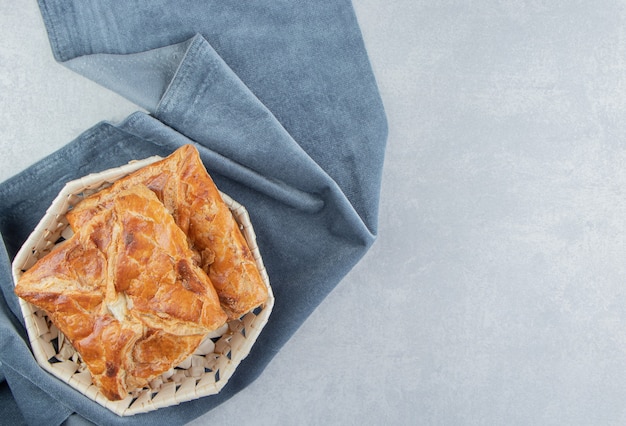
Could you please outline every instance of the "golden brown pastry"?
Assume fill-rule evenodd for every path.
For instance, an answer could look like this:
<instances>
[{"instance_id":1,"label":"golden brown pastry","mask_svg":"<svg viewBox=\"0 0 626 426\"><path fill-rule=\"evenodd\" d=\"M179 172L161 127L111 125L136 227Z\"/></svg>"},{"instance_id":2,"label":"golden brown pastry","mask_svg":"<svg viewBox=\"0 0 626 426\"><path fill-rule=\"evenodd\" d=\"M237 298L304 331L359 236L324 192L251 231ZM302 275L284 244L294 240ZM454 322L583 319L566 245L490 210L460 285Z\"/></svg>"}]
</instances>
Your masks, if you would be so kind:
<instances>
[{"instance_id":1,"label":"golden brown pastry","mask_svg":"<svg viewBox=\"0 0 626 426\"><path fill-rule=\"evenodd\" d=\"M191 260L195 255L189 247L186 236L153 192L140 184L112 195L108 208L100 210L75 230L75 234L42 258L19 279L15 291L17 295L47 312L50 318L72 343L89 369L96 384L108 399L117 400L126 397L129 391L146 385L150 380L181 362L193 352L207 333L220 327L227 320L208 275Z\"/></svg>"},{"instance_id":2,"label":"golden brown pastry","mask_svg":"<svg viewBox=\"0 0 626 426\"><path fill-rule=\"evenodd\" d=\"M145 185L154 192L173 216L177 224L188 237L191 248L197 253L196 261L208 274L218 294L222 307L231 320L237 318L266 301L268 294L254 259L239 228L228 207L223 201L217 188L201 162L198 152L192 145L185 145L166 158L141 169L116 182L112 186L85 199L66 215L73 229L78 229L100 211L108 209L112 199L119 192L139 184Z\"/></svg>"}]
</instances>

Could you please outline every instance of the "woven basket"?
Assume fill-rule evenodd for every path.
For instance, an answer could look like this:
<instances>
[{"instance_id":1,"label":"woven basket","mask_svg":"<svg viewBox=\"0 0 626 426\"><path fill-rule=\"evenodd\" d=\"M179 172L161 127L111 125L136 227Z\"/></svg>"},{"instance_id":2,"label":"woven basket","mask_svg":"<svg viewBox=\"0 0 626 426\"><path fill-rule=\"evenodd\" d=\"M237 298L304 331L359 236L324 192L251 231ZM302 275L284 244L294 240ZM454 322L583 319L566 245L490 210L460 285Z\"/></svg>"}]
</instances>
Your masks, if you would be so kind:
<instances>
[{"instance_id":1,"label":"woven basket","mask_svg":"<svg viewBox=\"0 0 626 426\"><path fill-rule=\"evenodd\" d=\"M223 198L238 223L255 259L268 290L268 299L265 304L236 320L230 321L205 339L194 353L179 365L151 381L148 387L132 391L128 397L120 401L111 401L102 395L92 381L91 375L75 350L42 310L19 298L19 300L33 352L38 364L44 369L98 403L120 416L127 416L150 411L217 393L225 386L239 364L247 355L267 321L273 306L274 298L246 209L227 195L222 193ZM67 211L85 197L110 185L117 180L136 170L161 159L160 157L151 157L145 160L135 161L120 167L89 175L66 184L16 256L12 265L14 282L40 258L49 253L62 236L69 237L71 230L65 217Z\"/></svg>"}]
</instances>

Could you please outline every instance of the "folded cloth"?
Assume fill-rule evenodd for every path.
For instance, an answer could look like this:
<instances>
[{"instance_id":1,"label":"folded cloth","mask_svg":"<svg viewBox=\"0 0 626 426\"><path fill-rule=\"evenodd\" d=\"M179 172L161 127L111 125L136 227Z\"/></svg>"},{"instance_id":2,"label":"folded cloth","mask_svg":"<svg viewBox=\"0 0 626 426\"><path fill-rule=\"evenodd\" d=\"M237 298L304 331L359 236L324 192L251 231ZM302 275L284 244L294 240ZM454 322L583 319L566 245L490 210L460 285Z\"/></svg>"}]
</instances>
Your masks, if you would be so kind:
<instances>
[{"instance_id":1,"label":"folded cloth","mask_svg":"<svg viewBox=\"0 0 626 426\"><path fill-rule=\"evenodd\" d=\"M118 124L101 122L55 153L0 185L0 285L4 299L0 301L0 367L27 422L34 424L58 424L74 413L97 424L183 424L216 407L254 380L306 318L370 247L377 233L378 198L387 130L384 111L350 1L303 2L269 0L249 3L199 0L162 0L119 2L112 0L38 0L54 54L59 62L136 102L149 113L137 112ZM81 176L154 155L165 156L183 144L195 143L208 170L220 188L248 208L276 299L271 318L251 351L220 394L122 419L39 368L30 351L10 274L10 262L65 182Z\"/></svg>"}]
</instances>

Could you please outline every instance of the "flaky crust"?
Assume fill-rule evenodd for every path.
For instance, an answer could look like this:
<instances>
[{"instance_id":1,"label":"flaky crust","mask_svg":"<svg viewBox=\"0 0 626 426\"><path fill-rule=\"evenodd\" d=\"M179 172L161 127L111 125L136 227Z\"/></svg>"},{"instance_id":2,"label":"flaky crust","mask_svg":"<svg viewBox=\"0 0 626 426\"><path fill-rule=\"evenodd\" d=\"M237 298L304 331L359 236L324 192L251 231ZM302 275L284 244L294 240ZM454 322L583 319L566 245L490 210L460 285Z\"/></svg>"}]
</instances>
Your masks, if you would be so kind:
<instances>
[{"instance_id":1,"label":"flaky crust","mask_svg":"<svg viewBox=\"0 0 626 426\"><path fill-rule=\"evenodd\" d=\"M191 145L185 145L166 158L141 169L116 182L110 187L84 200L68 213L67 218L73 229L78 229L100 211L108 209L113 198L119 192L139 184L144 185L154 192L173 216L176 223L187 236L191 247L197 253L196 261L209 276L217 292L222 307L230 319L237 318L266 301L268 294L254 259L242 234L228 207L223 201L216 186L201 162L197 149Z\"/></svg>"},{"instance_id":2,"label":"flaky crust","mask_svg":"<svg viewBox=\"0 0 626 426\"><path fill-rule=\"evenodd\" d=\"M145 386L153 378L173 367L190 355L207 333L220 327L227 320L208 275L192 261L196 255L189 247L186 236L153 192L142 185L136 185L112 195L108 207L92 215L78 227L72 237L55 247L52 252L42 258L19 279L15 289L17 295L44 310L77 350L90 371L95 383L106 397L112 400L122 399L134 388Z\"/></svg>"}]
</instances>

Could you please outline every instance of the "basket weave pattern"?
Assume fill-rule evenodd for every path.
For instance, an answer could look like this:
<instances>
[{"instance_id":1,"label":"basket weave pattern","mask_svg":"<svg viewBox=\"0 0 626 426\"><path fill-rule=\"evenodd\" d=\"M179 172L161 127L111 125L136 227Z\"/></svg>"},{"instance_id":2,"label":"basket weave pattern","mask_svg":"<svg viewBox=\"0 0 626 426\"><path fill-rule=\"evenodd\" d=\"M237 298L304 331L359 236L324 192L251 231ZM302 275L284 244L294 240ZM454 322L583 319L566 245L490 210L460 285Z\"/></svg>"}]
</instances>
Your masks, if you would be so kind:
<instances>
[{"instance_id":1,"label":"basket weave pattern","mask_svg":"<svg viewBox=\"0 0 626 426\"><path fill-rule=\"evenodd\" d=\"M255 234L246 209L222 192L222 198L229 207L242 232L255 259L268 290L268 299L264 305L225 325L207 336L194 353L179 365L151 381L148 387L132 391L127 398L120 401L111 401L102 395L92 381L90 373L73 347L42 310L19 298L20 304L34 356L41 367L98 403L123 417L145 412L218 393L226 384L239 364L247 355L267 321L273 306L274 298L257 244ZM46 255L62 237L68 238L72 233L65 216L66 212L84 198L110 185L117 180L138 169L159 160L161 157L152 157L99 173L89 175L66 184L14 259L12 267L14 282L18 281L23 272L33 266L38 259Z\"/></svg>"}]
</instances>

